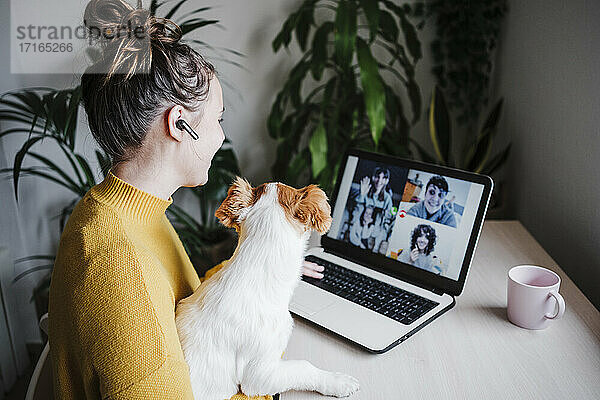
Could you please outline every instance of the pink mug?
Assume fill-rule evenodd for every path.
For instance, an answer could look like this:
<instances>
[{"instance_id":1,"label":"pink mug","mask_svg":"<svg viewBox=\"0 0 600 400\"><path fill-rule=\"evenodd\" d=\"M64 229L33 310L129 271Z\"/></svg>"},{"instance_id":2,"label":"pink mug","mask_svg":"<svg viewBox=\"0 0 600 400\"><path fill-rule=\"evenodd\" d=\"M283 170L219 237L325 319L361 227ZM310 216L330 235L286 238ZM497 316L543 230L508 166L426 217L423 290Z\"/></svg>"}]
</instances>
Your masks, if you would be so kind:
<instances>
[{"instance_id":1,"label":"pink mug","mask_svg":"<svg viewBox=\"0 0 600 400\"><path fill-rule=\"evenodd\" d=\"M555 320L561 318L565 311L565 303L563 298L558 292L561 280L557 274L543 267L531 265L519 265L510 269L508 273L507 302L507 311L508 319L515 325L528 329L545 329L548 325L550 320Z\"/></svg>"}]
</instances>

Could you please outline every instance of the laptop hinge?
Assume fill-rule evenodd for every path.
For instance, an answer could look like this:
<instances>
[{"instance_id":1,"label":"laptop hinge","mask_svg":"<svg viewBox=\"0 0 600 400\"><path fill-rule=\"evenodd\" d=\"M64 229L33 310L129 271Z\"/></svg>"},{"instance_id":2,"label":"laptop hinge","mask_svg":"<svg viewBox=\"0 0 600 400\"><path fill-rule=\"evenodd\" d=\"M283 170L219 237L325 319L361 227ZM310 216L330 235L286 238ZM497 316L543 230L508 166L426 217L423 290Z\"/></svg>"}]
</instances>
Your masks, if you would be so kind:
<instances>
[{"instance_id":1,"label":"laptop hinge","mask_svg":"<svg viewBox=\"0 0 600 400\"><path fill-rule=\"evenodd\" d=\"M399 280L397 276L392 275L383 269L375 268L357 260L351 258L346 255L344 255L331 249L323 248L324 251L330 253L339 257L353 262L363 266L369 268L373 269L379 272ZM437 295L441 296L444 294L443 290L423 284L423 283L415 281L405 277L403 277L400 279L426 290L430 291Z\"/></svg>"}]
</instances>

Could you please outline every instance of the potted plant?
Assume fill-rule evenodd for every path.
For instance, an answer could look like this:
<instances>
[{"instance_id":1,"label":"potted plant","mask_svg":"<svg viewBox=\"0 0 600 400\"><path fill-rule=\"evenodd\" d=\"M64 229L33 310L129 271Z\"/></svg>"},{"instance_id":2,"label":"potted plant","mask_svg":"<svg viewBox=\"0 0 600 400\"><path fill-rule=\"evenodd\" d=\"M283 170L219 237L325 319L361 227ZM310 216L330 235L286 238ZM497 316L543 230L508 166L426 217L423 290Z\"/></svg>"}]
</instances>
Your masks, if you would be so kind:
<instances>
[{"instance_id":1,"label":"potted plant","mask_svg":"<svg viewBox=\"0 0 600 400\"><path fill-rule=\"evenodd\" d=\"M415 67L422 54L415 27L409 20L404 9L388 0L340 0L333 3L322 0L306 0L284 22L272 45L275 52L290 46L293 34L303 55L290 72L287 80L277 95L268 118L269 135L277 141L277 156L272 171L275 178L301 185L311 180L320 184L329 193L334 186L343 153L347 148L354 147L397 155L409 155L409 129L421 116L421 93L415 79ZM409 98L410 116L405 103L404 97Z\"/></svg>"},{"instance_id":2,"label":"potted plant","mask_svg":"<svg viewBox=\"0 0 600 400\"><path fill-rule=\"evenodd\" d=\"M420 30L427 23L433 24L435 35L430 44L432 59L432 71L438 83L432 94L428 116L429 135L433 148L432 155L413 140L413 144L423 160L491 175L495 174L508 158L510 153L510 144L503 149L494 152L494 139L502 109L503 99L498 100L490 110L488 115L484 117L484 111L489 107L490 85L493 76L495 51L498 46L501 25L508 9L506 0L488 0L473 2L461 0L433 0L415 2L402 6L411 17L418 20L417 26ZM503 216L506 196L501 179L497 179L492 197L489 216Z\"/></svg>"},{"instance_id":3,"label":"potted plant","mask_svg":"<svg viewBox=\"0 0 600 400\"><path fill-rule=\"evenodd\" d=\"M433 24L435 35L430 44L432 59L432 71L439 86L446 94L448 109L454 113L457 127L463 127L470 133L475 133L482 113L489 104L489 89L493 74L495 50L498 46L501 25L508 9L506 0L484 0L475 2L462 0L431 0L429 1L417 1L403 6L411 17L419 20L417 26L421 28L427 23Z\"/></svg>"},{"instance_id":4,"label":"potted plant","mask_svg":"<svg viewBox=\"0 0 600 400\"><path fill-rule=\"evenodd\" d=\"M81 99L81 86L61 90L42 87L22 89L5 93L0 98L0 122L9 122L11 127L0 131L0 138L9 135L21 135L24 143L15 155L12 168L0 169L0 173L12 173L15 196L18 202L18 184L21 176L35 176L55 183L73 194L73 199L61 210L60 226L61 232L68 216L79 199L97 183L90 160L76 151L77 121ZM197 199L200 218L195 220L185 209L173 203L166 212L170 218L199 274L203 275L207 268L216 264L231 255L237 238L232 233L220 225L214 216L214 211L225 197L228 188L235 176L240 174L238 162L230 143L227 139L215 156L209 174L209 183L201 188L185 188ZM186 35L200 28L218 24L219 20L200 18L199 14L208 11L211 7L201 7L174 20ZM49 271L35 289L32 298L36 304L38 317L47 311L48 292L50 281ZM55 255L36 255L16 260L16 262L45 261L14 277L16 281L29 274L40 270L52 270ZM66 169L60 167L58 161L38 150L41 141L52 142L57 146L68 165ZM96 161L105 176L110 166L110 158L101 150L95 150ZM165 14L165 18L172 18L187 0L180 0ZM152 16L163 4L153 0L149 6ZM26 156L36 161L37 165L24 167ZM87 52L93 60L97 56L97 51L90 47ZM208 47L203 41L189 40L197 45Z\"/></svg>"},{"instance_id":5,"label":"potted plant","mask_svg":"<svg viewBox=\"0 0 600 400\"><path fill-rule=\"evenodd\" d=\"M462 169L491 176L504 164L510 155L511 147L510 143L503 149L494 153L494 141L497 131L498 123L502 113L503 101L501 97L489 113L474 139L470 141L465 151L457 155L452 151L454 138L451 118L442 92L437 85L432 94L428 113L429 135L434 150L433 155L417 142L413 140L414 145L423 161ZM502 216L499 210L492 211L504 205L506 199L500 198L505 192L501 190L502 186L495 185L490 207L492 212L489 216L493 217Z\"/></svg>"}]
</instances>

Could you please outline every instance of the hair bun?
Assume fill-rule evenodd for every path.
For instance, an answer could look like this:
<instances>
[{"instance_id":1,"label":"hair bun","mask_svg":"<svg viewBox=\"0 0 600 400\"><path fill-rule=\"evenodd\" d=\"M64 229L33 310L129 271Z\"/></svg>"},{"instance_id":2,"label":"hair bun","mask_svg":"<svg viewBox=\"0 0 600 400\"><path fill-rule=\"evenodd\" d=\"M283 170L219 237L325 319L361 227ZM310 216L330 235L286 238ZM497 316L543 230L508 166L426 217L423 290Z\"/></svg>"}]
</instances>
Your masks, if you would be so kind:
<instances>
[{"instance_id":1,"label":"hair bun","mask_svg":"<svg viewBox=\"0 0 600 400\"><path fill-rule=\"evenodd\" d=\"M162 47L176 44L182 37L181 28L171 20L152 16L148 10L141 8L141 1L138 0L136 9L124 0L91 0L86 7L84 14L84 23L92 40L100 45L103 51L101 62L101 67L107 75L107 80L115 73L124 74L127 80L132 74L148 72L152 61L152 46L157 45Z\"/></svg>"},{"instance_id":2,"label":"hair bun","mask_svg":"<svg viewBox=\"0 0 600 400\"><path fill-rule=\"evenodd\" d=\"M172 45L178 42L182 37L182 31L179 25L169 19L163 18L158 18L151 16L148 21L146 31L150 37L150 39L165 45Z\"/></svg>"}]
</instances>

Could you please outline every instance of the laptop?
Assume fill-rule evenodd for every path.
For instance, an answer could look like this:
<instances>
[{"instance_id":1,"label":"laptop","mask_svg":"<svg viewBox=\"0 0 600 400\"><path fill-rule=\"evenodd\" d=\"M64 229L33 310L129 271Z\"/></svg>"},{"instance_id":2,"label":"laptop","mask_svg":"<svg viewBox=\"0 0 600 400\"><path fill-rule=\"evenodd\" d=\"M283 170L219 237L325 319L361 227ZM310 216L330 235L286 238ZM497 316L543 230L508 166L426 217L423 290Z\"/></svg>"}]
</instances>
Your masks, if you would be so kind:
<instances>
[{"instance_id":1,"label":"laptop","mask_svg":"<svg viewBox=\"0 0 600 400\"><path fill-rule=\"evenodd\" d=\"M493 185L492 179L487 176L405 159L351 149L344 155L331 201L333 221L329 232L321 237L321 245L308 249L305 259L324 266L324 277L320 279L303 276L292 297L289 308L292 313L348 340L373 353L382 353L391 349L452 308L464 287L487 209Z\"/></svg>"}]
</instances>

